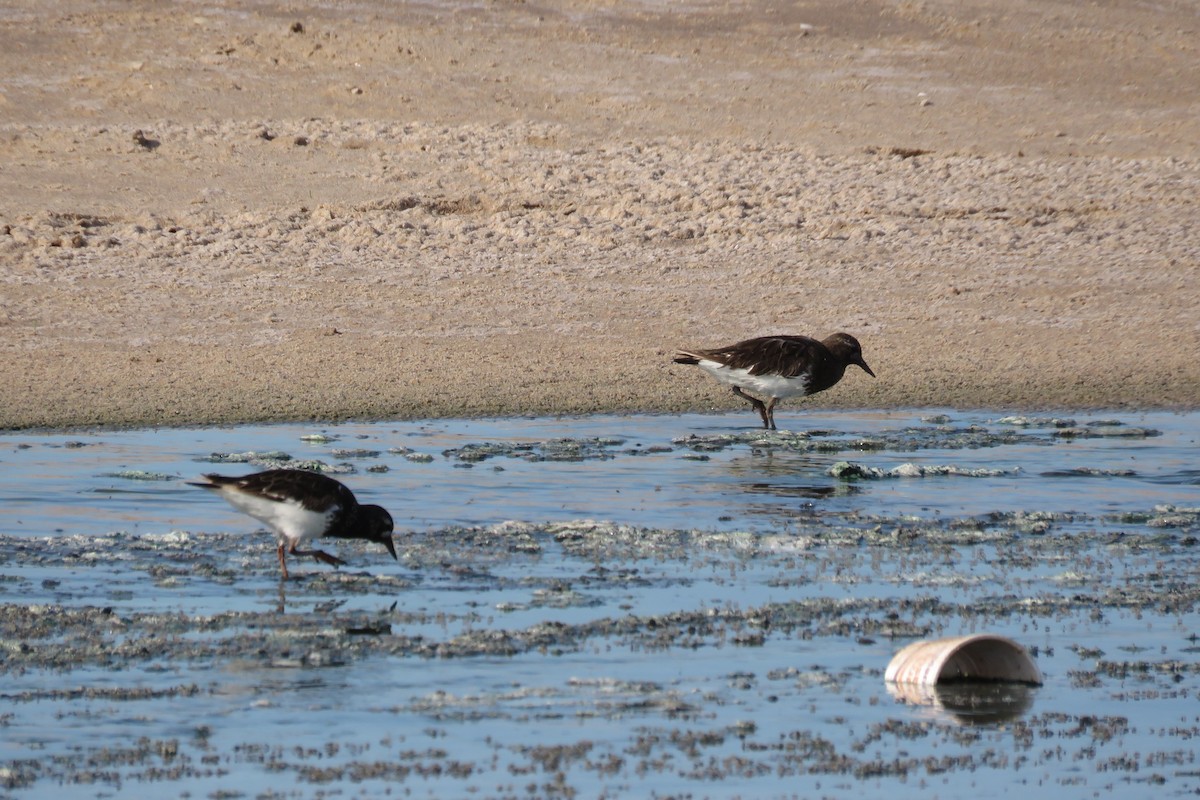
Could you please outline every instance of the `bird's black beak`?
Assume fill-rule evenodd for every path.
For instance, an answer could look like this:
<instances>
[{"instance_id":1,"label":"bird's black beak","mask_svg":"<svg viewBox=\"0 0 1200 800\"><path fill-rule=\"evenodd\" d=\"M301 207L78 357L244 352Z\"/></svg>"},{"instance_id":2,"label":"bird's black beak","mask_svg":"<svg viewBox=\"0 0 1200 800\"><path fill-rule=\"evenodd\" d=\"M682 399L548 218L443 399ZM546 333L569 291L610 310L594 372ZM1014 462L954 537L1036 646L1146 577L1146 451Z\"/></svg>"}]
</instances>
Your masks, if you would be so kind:
<instances>
[{"instance_id":1,"label":"bird's black beak","mask_svg":"<svg viewBox=\"0 0 1200 800\"><path fill-rule=\"evenodd\" d=\"M872 377L876 377L875 374L867 364L864 359L860 359L855 363L859 366L868 374Z\"/></svg>"},{"instance_id":2,"label":"bird's black beak","mask_svg":"<svg viewBox=\"0 0 1200 800\"><path fill-rule=\"evenodd\" d=\"M388 535L382 539L382 542L393 557L393 559L398 560L398 557L394 545L392 535Z\"/></svg>"}]
</instances>

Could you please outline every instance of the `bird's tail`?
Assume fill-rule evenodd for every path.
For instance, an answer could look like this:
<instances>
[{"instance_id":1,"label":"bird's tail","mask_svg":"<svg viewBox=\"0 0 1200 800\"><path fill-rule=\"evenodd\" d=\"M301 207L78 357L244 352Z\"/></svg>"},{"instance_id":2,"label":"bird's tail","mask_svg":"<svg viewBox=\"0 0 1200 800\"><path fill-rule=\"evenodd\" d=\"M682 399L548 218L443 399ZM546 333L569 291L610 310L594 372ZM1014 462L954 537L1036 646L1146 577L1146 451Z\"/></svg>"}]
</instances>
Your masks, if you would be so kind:
<instances>
[{"instance_id":1,"label":"bird's tail","mask_svg":"<svg viewBox=\"0 0 1200 800\"><path fill-rule=\"evenodd\" d=\"M188 485L213 490L219 489L225 484L236 482L239 479L212 473L203 475L209 482L205 483L195 482L187 482Z\"/></svg>"}]
</instances>

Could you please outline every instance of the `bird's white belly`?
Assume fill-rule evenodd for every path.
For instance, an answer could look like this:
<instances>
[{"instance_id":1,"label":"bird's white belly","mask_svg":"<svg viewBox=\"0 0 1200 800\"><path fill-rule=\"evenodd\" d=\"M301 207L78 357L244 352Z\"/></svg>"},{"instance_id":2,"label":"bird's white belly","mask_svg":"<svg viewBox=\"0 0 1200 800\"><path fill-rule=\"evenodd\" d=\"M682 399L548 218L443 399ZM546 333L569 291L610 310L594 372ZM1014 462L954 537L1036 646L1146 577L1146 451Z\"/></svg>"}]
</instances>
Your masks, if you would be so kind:
<instances>
[{"instance_id":1,"label":"bird's white belly","mask_svg":"<svg viewBox=\"0 0 1200 800\"><path fill-rule=\"evenodd\" d=\"M719 381L728 385L739 387L748 391L768 397L784 398L806 395L809 381L805 374L790 378L771 374L752 375L747 369L733 369L708 359L700 359L699 366Z\"/></svg>"},{"instance_id":2,"label":"bird's white belly","mask_svg":"<svg viewBox=\"0 0 1200 800\"><path fill-rule=\"evenodd\" d=\"M306 509L297 502L277 502L239 492L229 492L225 494L232 505L241 511L257 519L273 529L281 541L285 541L290 544L299 544L320 537L324 532L332 515L336 510L336 506L325 512L317 512Z\"/></svg>"}]
</instances>

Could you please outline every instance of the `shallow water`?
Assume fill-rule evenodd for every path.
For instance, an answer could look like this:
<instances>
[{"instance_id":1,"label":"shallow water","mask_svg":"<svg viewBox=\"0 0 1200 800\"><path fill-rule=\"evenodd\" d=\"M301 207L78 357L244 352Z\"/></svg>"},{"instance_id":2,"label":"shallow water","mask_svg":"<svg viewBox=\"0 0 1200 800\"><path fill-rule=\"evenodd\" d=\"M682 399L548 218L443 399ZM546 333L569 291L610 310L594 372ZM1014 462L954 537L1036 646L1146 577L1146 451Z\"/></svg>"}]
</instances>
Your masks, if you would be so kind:
<instances>
[{"instance_id":1,"label":"shallow water","mask_svg":"<svg viewBox=\"0 0 1200 800\"><path fill-rule=\"evenodd\" d=\"M1196 612L1200 478L1195 460L1200 414L1004 414L900 411L791 415L797 433L755 431L750 414L522 419L15 434L0 436L0 729L0 785L11 796L102 797L129 791L206 796L572 796L809 796L855 794L1073 797L1199 791L1200 667ZM377 547L335 543L346 568L293 562L298 579L281 586L271 537L213 496L184 484L207 470L238 474L271 465L249 453L318 462L398 519L399 564ZM986 696L905 697L882 680L890 656L912 640L980 631L1007 634L1033 649L1047 683Z\"/></svg>"}]
</instances>

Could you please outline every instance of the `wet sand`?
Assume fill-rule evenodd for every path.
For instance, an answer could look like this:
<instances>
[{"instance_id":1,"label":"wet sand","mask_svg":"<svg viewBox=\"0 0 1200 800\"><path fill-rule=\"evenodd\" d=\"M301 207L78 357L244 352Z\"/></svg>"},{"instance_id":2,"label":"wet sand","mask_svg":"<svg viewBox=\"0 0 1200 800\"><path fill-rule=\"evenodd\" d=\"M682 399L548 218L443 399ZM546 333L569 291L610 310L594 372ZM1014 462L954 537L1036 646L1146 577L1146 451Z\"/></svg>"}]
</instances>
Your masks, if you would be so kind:
<instances>
[{"instance_id":1,"label":"wet sand","mask_svg":"<svg viewBox=\"0 0 1200 800\"><path fill-rule=\"evenodd\" d=\"M350 10L257 4L107 6L19 1L0 14L0 356L0 428L732 408L742 403L698 373L670 364L672 350L770 333L855 333L879 379L854 374L811 404L854 406L1050 407L1193 406L1200 395L1198 107L1195 7L1180 1L1135 8L1032 2L964 7L961 3L751 4L520 3L403 5L359 2Z\"/></svg>"}]
</instances>

